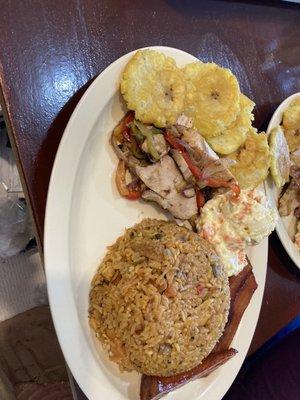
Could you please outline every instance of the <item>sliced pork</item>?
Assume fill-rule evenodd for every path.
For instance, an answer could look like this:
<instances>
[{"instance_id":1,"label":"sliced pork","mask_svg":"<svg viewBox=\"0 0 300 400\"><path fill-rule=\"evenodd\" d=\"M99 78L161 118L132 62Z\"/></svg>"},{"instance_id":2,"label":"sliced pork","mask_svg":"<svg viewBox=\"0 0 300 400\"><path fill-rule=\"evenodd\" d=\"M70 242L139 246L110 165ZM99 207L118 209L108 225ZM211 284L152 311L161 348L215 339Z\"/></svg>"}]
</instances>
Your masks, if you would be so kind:
<instances>
[{"instance_id":1,"label":"sliced pork","mask_svg":"<svg viewBox=\"0 0 300 400\"><path fill-rule=\"evenodd\" d=\"M159 161L153 164L151 164L145 167L137 166L135 168L135 172L138 177L142 180L147 187L158 194L164 198L172 192L182 190L185 186L185 182L173 159L168 155L166 155Z\"/></svg>"},{"instance_id":2,"label":"sliced pork","mask_svg":"<svg viewBox=\"0 0 300 400\"><path fill-rule=\"evenodd\" d=\"M181 219L188 219L197 213L196 195L188 198L181 193L186 184L174 161L170 156L166 155L159 161L146 167L136 166L135 171L136 174L150 190L143 191L142 197L146 200L157 202L161 207L171 212L174 217Z\"/></svg>"},{"instance_id":3,"label":"sliced pork","mask_svg":"<svg viewBox=\"0 0 300 400\"><path fill-rule=\"evenodd\" d=\"M164 209L168 210L174 217L183 220L187 220L193 217L197 212L197 208L196 197L194 196L190 198L186 197L182 194L175 191L173 191L168 195L164 198L155 192L150 190L147 190L142 193L142 198L149 201L154 201L158 204Z\"/></svg>"},{"instance_id":4,"label":"sliced pork","mask_svg":"<svg viewBox=\"0 0 300 400\"><path fill-rule=\"evenodd\" d=\"M172 157L176 163L182 174L184 178L187 182L192 182L195 180L192 173L189 168L187 164L179 150L173 149L169 151Z\"/></svg>"},{"instance_id":5,"label":"sliced pork","mask_svg":"<svg viewBox=\"0 0 300 400\"><path fill-rule=\"evenodd\" d=\"M224 163L219 157L211 148L204 139L197 131L191 130L184 130L182 137L183 141L186 142L191 149L190 152L192 157L196 163L198 167L202 170L205 176L206 171L205 170L209 169L208 174L207 172L208 177L217 180L226 182L235 181L235 178L224 164Z\"/></svg>"}]
</instances>

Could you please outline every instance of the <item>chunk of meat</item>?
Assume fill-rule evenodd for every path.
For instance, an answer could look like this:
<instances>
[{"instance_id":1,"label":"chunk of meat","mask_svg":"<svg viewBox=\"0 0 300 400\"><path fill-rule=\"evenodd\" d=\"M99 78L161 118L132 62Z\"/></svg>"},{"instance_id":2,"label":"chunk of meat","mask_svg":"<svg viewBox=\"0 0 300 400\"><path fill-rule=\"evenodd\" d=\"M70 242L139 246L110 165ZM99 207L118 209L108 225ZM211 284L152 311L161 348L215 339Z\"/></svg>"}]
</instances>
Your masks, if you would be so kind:
<instances>
[{"instance_id":1,"label":"chunk of meat","mask_svg":"<svg viewBox=\"0 0 300 400\"><path fill-rule=\"evenodd\" d=\"M197 131L189 129L186 129L183 133L182 139L201 157L203 164L203 166L208 164L209 162L214 161L219 159L218 155L215 153L205 140Z\"/></svg>"},{"instance_id":2,"label":"chunk of meat","mask_svg":"<svg viewBox=\"0 0 300 400\"><path fill-rule=\"evenodd\" d=\"M194 182L194 177L182 155L179 150L173 149L170 152L171 155L176 163L182 174L184 178L187 182Z\"/></svg>"},{"instance_id":3,"label":"chunk of meat","mask_svg":"<svg viewBox=\"0 0 300 400\"><path fill-rule=\"evenodd\" d=\"M170 193L164 198L158 194L151 190L147 190L142 193L142 198L149 201L154 201L159 204L162 208L167 210L176 218L181 220L185 220L189 219L197 213L197 209L196 196L194 196L189 198L178 192L174 191Z\"/></svg>"},{"instance_id":4,"label":"chunk of meat","mask_svg":"<svg viewBox=\"0 0 300 400\"><path fill-rule=\"evenodd\" d=\"M149 241L146 244L145 241L140 238L136 238L132 241L131 246L133 250L141 255L153 260L160 262L162 262L164 258L164 252L165 248L162 243Z\"/></svg>"},{"instance_id":5,"label":"chunk of meat","mask_svg":"<svg viewBox=\"0 0 300 400\"><path fill-rule=\"evenodd\" d=\"M173 191L177 191L177 188L182 188L185 184L184 180L173 159L169 156L165 155L161 160L153 164L149 165L145 167L139 166L135 166L135 172L138 177L144 182L147 187L158 194L164 198L168 195Z\"/></svg>"},{"instance_id":6,"label":"chunk of meat","mask_svg":"<svg viewBox=\"0 0 300 400\"><path fill-rule=\"evenodd\" d=\"M170 212L175 218L184 219L188 219L197 213L196 197L186 198L180 191L186 184L174 161L170 156L166 155L161 160L154 164L145 167L135 166L135 172L138 176L150 190L146 190L141 196L146 200L155 201L162 207Z\"/></svg>"},{"instance_id":7,"label":"chunk of meat","mask_svg":"<svg viewBox=\"0 0 300 400\"><path fill-rule=\"evenodd\" d=\"M298 249L300 250L300 221L298 220L296 228L296 233L294 238L294 242Z\"/></svg>"},{"instance_id":8,"label":"chunk of meat","mask_svg":"<svg viewBox=\"0 0 300 400\"><path fill-rule=\"evenodd\" d=\"M198 167L202 170L210 165L214 165L218 167L215 172L209 177L221 181L229 182L230 181L235 181L234 177L228 169L224 165L218 156L211 148L204 139L197 131L188 129L183 132L182 138L191 148L193 152L191 154L197 163Z\"/></svg>"},{"instance_id":9,"label":"chunk of meat","mask_svg":"<svg viewBox=\"0 0 300 400\"><path fill-rule=\"evenodd\" d=\"M299 167L295 165L293 165L292 167L291 165L290 171L290 175L294 180L297 186L300 187L300 167Z\"/></svg>"},{"instance_id":10,"label":"chunk of meat","mask_svg":"<svg viewBox=\"0 0 300 400\"><path fill-rule=\"evenodd\" d=\"M294 211L294 216L295 216L299 218L300 216L300 206L297 206Z\"/></svg>"},{"instance_id":11,"label":"chunk of meat","mask_svg":"<svg viewBox=\"0 0 300 400\"><path fill-rule=\"evenodd\" d=\"M183 226L189 230L191 230L192 232L193 228L189 221L187 220L183 220L175 218L175 221L178 226Z\"/></svg>"},{"instance_id":12,"label":"chunk of meat","mask_svg":"<svg viewBox=\"0 0 300 400\"><path fill-rule=\"evenodd\" d=\"M287 188L279 200L279 206L278 208L280 216L287 216L291 214L293 206L298 199L299 202L299 197L300 191L299 187L297 184L296 179L292 178Z\"/></svg>"},{"instance_id":13,"label":"chunk of meat","mask_svg":"<svg viewBox=\"0 0 300 400\"><path fill-rule=\"evenodd\" d=\"M299 149L295 151L290 154L292 165L294 165L300 168L300 149Z\"/></svg>"},{"instance_id":14,"label":"chunk of meat","mask_svg":"<svg viewBox=\"0 0 300 400\"><path fill-rule=\"evenodd\" d=\"M156 134L154 135L153 136L153 144L159 156L159 158L161 158L168 153L169 147L166 142L163 135L161 134ZM147 153L149 153L148 148L147 140L145 140L141 146L143 151Z\"/></svg>"}]
</instances>

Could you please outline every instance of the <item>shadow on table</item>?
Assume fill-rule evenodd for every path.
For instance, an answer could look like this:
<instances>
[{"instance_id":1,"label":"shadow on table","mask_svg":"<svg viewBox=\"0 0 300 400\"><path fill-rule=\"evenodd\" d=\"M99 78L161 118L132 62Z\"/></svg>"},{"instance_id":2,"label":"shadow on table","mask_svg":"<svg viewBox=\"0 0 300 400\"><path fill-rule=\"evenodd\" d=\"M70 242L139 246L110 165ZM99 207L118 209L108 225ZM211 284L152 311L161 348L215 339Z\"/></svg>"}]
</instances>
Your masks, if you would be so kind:
<instances>
[{"instance_id":1,"label":"shadow on table","mask_svg":"<svg viewBox=\"0 0 300 400\"><path fill-rule=\"evenodd\" d=\"M287 279L294 281L298 281L300 278L300 271L298 267L294 263L285 250L276 233L277 232L273 232L270 237L269 242L269 268L271 268L277 273L287 278L286 274L282 274L282 264L286 270L291 274Z\"/></svg>"}]
</instances>

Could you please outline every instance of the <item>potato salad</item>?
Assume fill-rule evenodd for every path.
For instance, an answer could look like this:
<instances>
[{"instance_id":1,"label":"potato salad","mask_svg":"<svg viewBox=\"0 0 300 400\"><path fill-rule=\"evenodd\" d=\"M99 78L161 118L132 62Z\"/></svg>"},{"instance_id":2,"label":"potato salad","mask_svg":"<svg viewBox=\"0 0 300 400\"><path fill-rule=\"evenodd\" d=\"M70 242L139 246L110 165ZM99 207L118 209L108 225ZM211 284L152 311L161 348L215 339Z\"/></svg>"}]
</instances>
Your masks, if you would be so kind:
<instances>
[{"instance_id":1,"label":"potato salad","mask_svg":"<svg viewBox=\"0 0 300 400\"><path fill-rule=\"evenodd\" d=\"M222 260L229 276L238 274L244 267L247 263L246 254L246 245L251 245L260 243L264 237L268 236L274 229L277 219L277 212L271 208L265 196L261 191L254 189L246 189L242 190L238 198L233 198L229 192L216 196L205 204L200 217L197 222L197 229L200 234L213 245L216 251Z\"/></svg>"}]
</instances>

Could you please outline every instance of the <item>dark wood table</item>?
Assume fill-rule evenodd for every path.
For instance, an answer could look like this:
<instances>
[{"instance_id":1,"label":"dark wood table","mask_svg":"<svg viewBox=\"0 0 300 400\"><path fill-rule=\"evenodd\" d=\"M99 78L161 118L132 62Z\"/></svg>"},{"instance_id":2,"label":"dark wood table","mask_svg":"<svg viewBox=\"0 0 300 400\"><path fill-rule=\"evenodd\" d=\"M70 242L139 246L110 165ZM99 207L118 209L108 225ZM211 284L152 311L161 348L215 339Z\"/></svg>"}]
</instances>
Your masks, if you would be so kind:
<instances>
[{"instance_id":1,"label":"dark wood table","mask_svg":"<svg viewBox=\"0 0 300 400\"><path fill-rule=\"evenodd\" d=\"M44 216L48 184L52 166L58 145L68 120L78 101L95 76L116 59L131 50L150 45L166 45L182 49L205 61L213 61L231 69L238 77L242 91L256 101L255 124L256 128L264 128L277 105L289 95L300 90L300 5L279 1L185 1L158 0L146 1L128 0L76 1L42 0L28 1L11 0L1 1L0 26L0 79L2 94L2 105L27 197L35 222L39 243L42 250ZM265 292L260 317L250 350L251 353L300 312L299 272L287 255L277 237L274 233L270 241L269 259Z\"/></svg>"}]
</instances>

